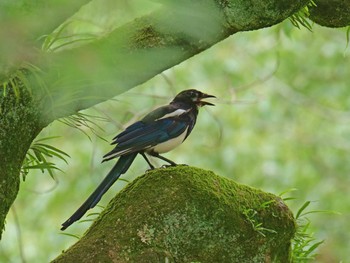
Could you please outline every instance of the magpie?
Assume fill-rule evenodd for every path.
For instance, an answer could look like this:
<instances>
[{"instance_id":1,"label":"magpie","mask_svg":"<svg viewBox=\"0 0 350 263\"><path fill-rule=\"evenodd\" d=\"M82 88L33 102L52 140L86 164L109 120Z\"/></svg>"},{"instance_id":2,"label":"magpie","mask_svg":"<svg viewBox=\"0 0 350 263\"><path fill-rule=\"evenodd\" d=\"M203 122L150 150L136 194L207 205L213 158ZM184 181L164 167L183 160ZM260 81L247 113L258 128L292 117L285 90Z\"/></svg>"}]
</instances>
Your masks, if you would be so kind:
<instances>
[{"instance_id":1,"label":"magpie","mask_svg":"<svg viewBox=\"0 0 350 263\"><path fill-rule=\"evenodd\" d=\"M202 100L206 98L215 98L215 96L206 94L194 89L189 89L181 92L167 105L158 108L149 113L145 117L129 126L122 132L113 138L112 145L116 145L115 148L103 156L103 162L111 160L115 158L119 158L115 165L96 189L68 220L62 224L61 230L64 230L76 221L80 219L87 211L95 206L106 192L122 174L126 173L136 156L140 154L146 161L152 170L155 168L148 159L146 154L160 159L170 164L170 166L176 166L176 163L160 155L173 149L181 144L190 134L196 122L199 107L210 105L215 106L211 103Z\"/></svg>"}]
</instances>

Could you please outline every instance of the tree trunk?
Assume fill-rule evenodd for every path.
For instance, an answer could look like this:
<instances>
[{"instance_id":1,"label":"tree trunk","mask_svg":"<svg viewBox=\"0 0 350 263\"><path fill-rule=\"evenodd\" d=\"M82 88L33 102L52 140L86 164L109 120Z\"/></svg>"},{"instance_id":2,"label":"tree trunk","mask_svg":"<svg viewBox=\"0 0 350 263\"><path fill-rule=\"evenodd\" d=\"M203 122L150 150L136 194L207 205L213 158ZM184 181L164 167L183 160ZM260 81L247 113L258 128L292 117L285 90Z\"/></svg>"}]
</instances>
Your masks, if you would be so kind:
<instances>
[{"instance_id":1,"label":"tree trunk","mask_svg":"<svg viewBox=\"0 0 350 263\"><path fill-rule=\"evenodd\" d=\"M5 218L18 193L20 182L20 172L22 163L31 143L45 125L42 120L38 106L38 101L34 101L29 91L17 77L9 80L7 85L0 86L0 174L0 239L2 234Z\"/></svg>"}]
</instances>

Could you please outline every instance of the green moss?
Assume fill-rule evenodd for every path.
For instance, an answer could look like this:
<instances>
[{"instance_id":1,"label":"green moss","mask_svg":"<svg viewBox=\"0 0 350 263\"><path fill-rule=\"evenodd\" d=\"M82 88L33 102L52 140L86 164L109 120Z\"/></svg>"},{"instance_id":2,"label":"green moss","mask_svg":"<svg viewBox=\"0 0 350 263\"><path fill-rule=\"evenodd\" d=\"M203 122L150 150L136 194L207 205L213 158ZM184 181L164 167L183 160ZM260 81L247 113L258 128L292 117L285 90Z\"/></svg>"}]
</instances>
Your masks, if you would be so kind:
<instances>
[{"instance_id":1,"label":"green moss","mask_svg":"<svg viewBox=\"0 0 350 263\"><path fill-rule=\"evenodd\" d=\"M225 0L223 5L228 27L233 27L240 31L252 30L274 25L282 21L296 12L301 8L307 4L310 0L286 1L256 1L234 0Z\"/></svg>"},{"instance_id":2,"label":"green moss","mask_svg":"<svg viewBox=\"0 0 350 263\"><path fill-rule=\"evenodd\" d=\"M325 0L314 0L316 6L310 6L310 19L316 23L323 26L332 27L344 27L350 25L350 2L347 0L331 0L333 1Z\"/></svg>"},{"instance_id":3,"label":"green moss","mask_svg":"<svg viewBox=\"0 0 350 263\"><path fill-rule=\"evenodd\" d=\"M34 101L29 88L24 81L26 74L20 70L0 86L0 172L0 239L6 216L18 193L20 180L20 171L23 160L28 149L32 141L44 126L40 119L38 103Z\"/></svg>"},{"instance_id":4,"label":"green moss","mask_svg":"<svg viewBox=\"0 0 350 263\"><path fill-rule=\"evenodd\" d=\"M83 256L86 262L106 262L114 260L118 262L164 262L166 258L171 262L288 262L290 241L295 231L295 224L292 214L280 198L271 194L246 186L216 175L212 172L190 167L180 166L174 168L158 169L147 173L130 184L111 201L108 207L80 241L54 262L62 262L81 261ZM254 213L254 220L247 218L245 213L250 208Z\"/></svg>"}]
</instances>

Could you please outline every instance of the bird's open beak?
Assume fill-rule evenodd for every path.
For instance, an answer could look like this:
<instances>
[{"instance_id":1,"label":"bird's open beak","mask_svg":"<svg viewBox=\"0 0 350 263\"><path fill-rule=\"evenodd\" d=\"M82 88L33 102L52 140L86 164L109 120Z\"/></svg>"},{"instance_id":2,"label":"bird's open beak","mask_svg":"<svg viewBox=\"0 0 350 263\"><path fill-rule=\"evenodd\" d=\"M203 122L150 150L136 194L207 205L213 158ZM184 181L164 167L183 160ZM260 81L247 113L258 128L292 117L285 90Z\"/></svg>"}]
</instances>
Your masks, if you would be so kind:
<instances>
[{"instance_id":1,"label":"bird's open beak","mask_svg":"<svg viewBox=\"0 0 350 263\"><path fill-rule=\"evenodd\" d=\"M201 106L207 105L211 106L215 106L214 104L206 101L202 101L202 99L209 98L216 98L216 96L207 94L204 94L200 97L202 98L199 98L197 102L198 106L203 107Z\"/></svg>"}]
</instances>

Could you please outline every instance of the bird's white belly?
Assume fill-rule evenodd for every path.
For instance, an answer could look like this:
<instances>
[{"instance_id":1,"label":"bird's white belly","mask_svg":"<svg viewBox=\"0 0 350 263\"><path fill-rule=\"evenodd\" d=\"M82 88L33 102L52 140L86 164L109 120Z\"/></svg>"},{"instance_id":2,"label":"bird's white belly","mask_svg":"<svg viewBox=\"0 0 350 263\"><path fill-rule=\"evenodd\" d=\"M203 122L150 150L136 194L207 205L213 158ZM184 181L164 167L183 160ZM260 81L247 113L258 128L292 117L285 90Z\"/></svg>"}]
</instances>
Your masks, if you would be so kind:
<instances>
[{"instance_id":1,"label":"bird's white belly","mask_svg":"<svg viewBox=\"0 0 350 263\"><path fill-rule=\"evenodd\" d=\"M187 133L187 128L181 135L177 137L157 145L151 149L149 150L152 150L157 153L164 153L170 151L181 144L185 138Z\"/></svg>"}]
</instances>

